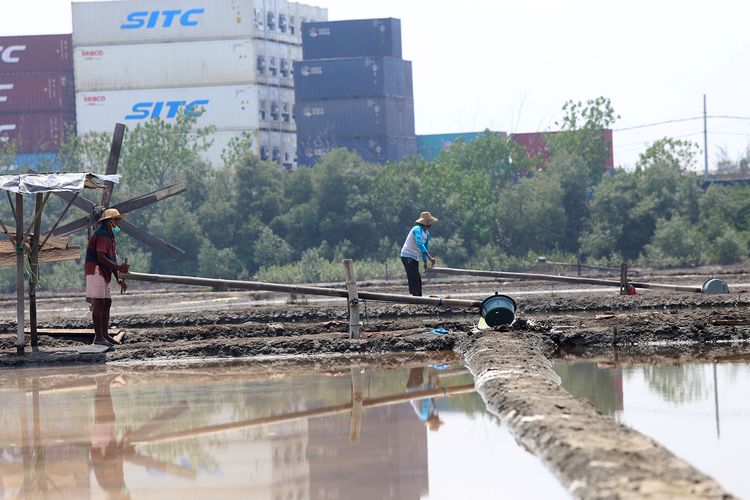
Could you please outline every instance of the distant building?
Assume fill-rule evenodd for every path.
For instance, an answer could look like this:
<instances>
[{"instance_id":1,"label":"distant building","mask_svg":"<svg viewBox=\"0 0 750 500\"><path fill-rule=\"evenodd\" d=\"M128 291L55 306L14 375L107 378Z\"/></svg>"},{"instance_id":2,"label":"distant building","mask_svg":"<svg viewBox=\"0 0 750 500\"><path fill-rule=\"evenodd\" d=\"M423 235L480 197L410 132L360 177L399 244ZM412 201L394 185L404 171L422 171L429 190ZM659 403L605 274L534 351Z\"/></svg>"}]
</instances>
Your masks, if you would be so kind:
<instances>
[{"instance_id":1,"label":"distant building","mask_svg":"<svg viewBox=\"0 0 750 500\"><path fill-rule=\"evenodd\" d=\"M206 153L206 159L217 166L221 164L220 153L230 140L246 132L253 132L256 151L261 158L271 160L290 170L296 167L296 128L292 112L294 104L293 62L302 59L301 25L305 22L327 20L327 9L281 0L216 0L200 3L177 0L125 0L119 1L73 3L73 36L78 132L102 131L111 132L116 121L131 126L158 118L172 120L179 109L205 111L198 119L198 126L216 126L214 146Z\"/></svg>"},{"instance_id":2,"label":"distant building","mask_svg":"<svg viewBox=\"0 0 750 500\"><path fill-rule=\"evenodd\" d=\"M299 164L312 166L327 152L336 148L344 148L358 153L365 161L379 163L394 162L417 152L414 128L413 86L411 62L402 59L400 20L391 18L304 23L302 27L303 61L294 65L298 155Z\"/></svg>"}]
</instances>

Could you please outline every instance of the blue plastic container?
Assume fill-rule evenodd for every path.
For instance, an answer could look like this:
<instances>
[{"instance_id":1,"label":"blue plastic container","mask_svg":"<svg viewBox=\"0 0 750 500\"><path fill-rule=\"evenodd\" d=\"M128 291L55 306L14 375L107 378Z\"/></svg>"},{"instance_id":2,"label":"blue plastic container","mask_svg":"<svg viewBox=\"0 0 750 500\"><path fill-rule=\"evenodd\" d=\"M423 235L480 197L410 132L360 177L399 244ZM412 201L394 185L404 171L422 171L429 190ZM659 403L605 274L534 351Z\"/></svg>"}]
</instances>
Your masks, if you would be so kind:
<instances>
[{"instance_id":1,"label":"blue plastic container","mask_svg":"<svg viewBox=\"0 0 750 500\"><path fill-rule=\"evenodd\" d=\"M307 60L294 63L294 76L295 98L297 102L304 101L366 97L413 97L412 62L392 57L359 57L357 58Z\"/></svg>"},{"instance_id":2,"label":"blue plastic container","mask_svg":"<svg viewBox=\"0 0 750 500\"><path fill-rule=\"evenodd\" d=\"M412 98L388 97L372 98L342 99L297 102L295 108L298 140L317 139L336 140L346 138L396 137L415 137L414 116L414 104Z\"/></svg>"},{"instance_id":3,"label":"blue plastic container","mask_svg":"<svg viewBox=\"0 0 750 500\"><path fill-rule=\"evenodd\" d=\"M400 19L392 18L368 19L302 23L302 39L303 59L328 59L367 56L387 56L401 58L402 52Z\"/></svg>"},{"instance_id":4,"label":"blue plastic container","mask_svg":"<svg viewBox=\"0 0 750 500\"><path fill-rule=\"evenodd\" d=\"M480 306L480 312L488 326L493 327L510 324L514 321L516 308L516 303L510 296L495 294L483 300Z\"/></svg>"}]
</instances>

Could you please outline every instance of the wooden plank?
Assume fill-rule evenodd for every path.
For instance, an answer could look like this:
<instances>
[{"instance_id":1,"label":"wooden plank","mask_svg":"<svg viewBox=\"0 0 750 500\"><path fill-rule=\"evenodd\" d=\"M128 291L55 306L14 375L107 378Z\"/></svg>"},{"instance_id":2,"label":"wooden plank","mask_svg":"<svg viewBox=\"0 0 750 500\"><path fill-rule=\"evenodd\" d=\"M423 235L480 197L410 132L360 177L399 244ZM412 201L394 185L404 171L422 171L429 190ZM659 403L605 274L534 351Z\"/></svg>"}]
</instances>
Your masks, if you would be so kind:
<instances>
[{"instance_id":1,"label":"wooden plank","mask_svg":"<svg viewBox=\"0 0 750 500\"><path fill-rule=\"evenodd\" d=\"M69 238L66 236L51 236L45 245L45 249L48 248L64 249L68 247ZM7 240L0 240L0 253L15 253L15 245L11 241ZM11 231L11 234L14 238L15 233Z\"/></svg>"},{"instance_id":2,"label":"wooden plank","mask_svg":"<svg viewBox=\"0 0 750 500\"><path fill-rule=\"evenodd\" d=\"M81 258L81 251L80 246L72 246L65 249L58 249L42 250L39 254L39 262L53 262L71 260L76 260ZM16 258L14 254L0 254L0 267L11 266L16 264Z\"/></svg>"}]
</instances>

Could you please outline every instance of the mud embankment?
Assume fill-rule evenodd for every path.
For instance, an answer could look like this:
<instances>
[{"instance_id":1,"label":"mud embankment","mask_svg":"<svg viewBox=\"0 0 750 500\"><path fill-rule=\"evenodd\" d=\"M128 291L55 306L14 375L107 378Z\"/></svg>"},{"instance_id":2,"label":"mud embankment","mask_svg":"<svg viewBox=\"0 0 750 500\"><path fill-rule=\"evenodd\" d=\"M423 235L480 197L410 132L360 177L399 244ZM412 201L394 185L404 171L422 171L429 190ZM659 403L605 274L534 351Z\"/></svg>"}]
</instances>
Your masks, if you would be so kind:
<instances>
[{"instance_id":1,"label":"mud embankment","mask_svg":"<svg viewBox=\"0 0 750 500\"><path fill-rule=\"evenodd\" d=\"M467 366L474 374L477 389L491 411L497 415L523 445L543 460L575 497L588 498L732 498L718 483L676 456L652 439L621 425L598 411L588 401L574 397L561 388L559 378L551 368L551 363L544 353L545 343L540 333L528 333L522 336L508 332L489 335L476 335L463 339L456 348L464 355Z\"/></svg>"}]
</instances>

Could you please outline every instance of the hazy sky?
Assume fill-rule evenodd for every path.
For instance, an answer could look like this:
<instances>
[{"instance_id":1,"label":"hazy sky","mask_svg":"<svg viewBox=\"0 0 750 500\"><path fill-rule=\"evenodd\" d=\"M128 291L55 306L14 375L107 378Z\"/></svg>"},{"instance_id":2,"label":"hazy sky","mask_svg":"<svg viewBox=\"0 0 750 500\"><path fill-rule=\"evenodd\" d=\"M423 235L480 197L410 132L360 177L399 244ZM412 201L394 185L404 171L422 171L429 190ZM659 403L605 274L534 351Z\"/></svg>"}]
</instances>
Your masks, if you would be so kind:
<instances>
[{"instance_id":1,"label":"hazy sky","mask_svg":"<svg viewBox=\"0 0 750 500\"><path fill-rule=\"evenodd\" d=\"M310 3L328 8L329 20L375 17L394 17L402 19L403 58L413 61L417 134L470 131L488 129L512 132L553 130L564 101L609 97L621 118L614 124L615 164L631 167L648 144L664 136L696 141L703 148L703 119L632 129L642 125L703 116L703 94L707 95L708 115L734 118L708 118L709 164L714 165L723 147L734 160L750 145L750 65L746 64L750 45L750 2L722 0L707 1L639 0L611 2L588 0L447 1L439 0L321 0ZM0 4L0 35L58 33L71 32L70 0L3 0ZM698 168L704 167L701 155Z\"/></svg>"}]
</instances>

